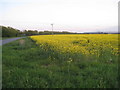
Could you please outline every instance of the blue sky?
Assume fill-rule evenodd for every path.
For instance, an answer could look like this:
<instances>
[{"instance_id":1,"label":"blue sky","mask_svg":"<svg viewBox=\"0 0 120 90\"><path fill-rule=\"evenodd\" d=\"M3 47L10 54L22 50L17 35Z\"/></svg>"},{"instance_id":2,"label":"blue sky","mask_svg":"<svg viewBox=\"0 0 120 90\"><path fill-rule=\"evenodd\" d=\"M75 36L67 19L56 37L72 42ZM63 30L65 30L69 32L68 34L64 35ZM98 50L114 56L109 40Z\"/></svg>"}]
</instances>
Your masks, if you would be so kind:
<instances>
[{"instance_id":1,"label":"blue sky","mask_svg":"<svg viewBox=\"0 0 120 90\"><path fill-rule=\"evenodd\" d=\"M0 20L0 24L5 26L9 26L22 30L29 29L36 30L51 30L51 23L54 23L54 30L59 31L65 31L80 32L99 31L117 31L118 21L118 1L120 0L0 0L0 15L1 19Z\"/></svg>"}]
</instances>

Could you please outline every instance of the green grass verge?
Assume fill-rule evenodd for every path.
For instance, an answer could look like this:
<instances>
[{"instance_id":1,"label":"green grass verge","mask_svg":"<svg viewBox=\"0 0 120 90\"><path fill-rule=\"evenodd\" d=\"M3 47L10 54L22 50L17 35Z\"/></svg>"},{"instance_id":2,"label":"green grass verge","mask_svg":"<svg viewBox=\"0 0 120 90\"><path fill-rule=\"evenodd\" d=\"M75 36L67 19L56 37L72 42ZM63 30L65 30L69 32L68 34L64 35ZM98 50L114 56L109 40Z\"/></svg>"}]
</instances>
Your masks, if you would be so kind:
<instances>
[{"instance_id":1,"label":"green grass verge","mask_svg":"<svg viewBox=\"0 0 120 90\"><path fill-rule=\"evenodd\" d=\"M75 55L73 56L74 60L70 62L68 62L69 60L69 55L68 57L64 57L67 55L59 55L59 53L54 52L50 50L46 51L45 51L41 48L35 44L35 42L28 38L25 38L21 40L25 40L24 44L20 44L20 40L15 41L5 45L3 45L2 60L2 70L3 68L2 84L3 88L109 88L113 87L112 88L118 87L118 69L117 62L102 62L91 60L92 61L86 60L85 61L83 57L76 58Z\"/></svg>"}]
</instances>

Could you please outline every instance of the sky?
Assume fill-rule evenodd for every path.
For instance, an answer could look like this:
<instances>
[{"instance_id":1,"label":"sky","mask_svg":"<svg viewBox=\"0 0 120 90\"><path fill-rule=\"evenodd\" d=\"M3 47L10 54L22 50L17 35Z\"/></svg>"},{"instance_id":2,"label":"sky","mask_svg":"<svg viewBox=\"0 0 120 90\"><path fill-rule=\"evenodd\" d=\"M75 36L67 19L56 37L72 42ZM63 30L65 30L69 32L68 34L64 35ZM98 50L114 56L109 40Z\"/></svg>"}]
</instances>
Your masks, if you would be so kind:
<instances>
[{"instance_id":1,"label":"sky","mask_svg":"<svg viewBox=\"0 0 120 90\"><path fill-rule=\"evenodd\" d=\"M41 31L47 30L51 30L51 23L55 24L54 25L53 30L58 31L62 31L81 32L92 32L97 31L110 32L114 32L118 31L117 26L118 28L118 4L119 0L0 0L0 25L9 26L22 30L37 30Z\"/></svg>"}]
</instances>

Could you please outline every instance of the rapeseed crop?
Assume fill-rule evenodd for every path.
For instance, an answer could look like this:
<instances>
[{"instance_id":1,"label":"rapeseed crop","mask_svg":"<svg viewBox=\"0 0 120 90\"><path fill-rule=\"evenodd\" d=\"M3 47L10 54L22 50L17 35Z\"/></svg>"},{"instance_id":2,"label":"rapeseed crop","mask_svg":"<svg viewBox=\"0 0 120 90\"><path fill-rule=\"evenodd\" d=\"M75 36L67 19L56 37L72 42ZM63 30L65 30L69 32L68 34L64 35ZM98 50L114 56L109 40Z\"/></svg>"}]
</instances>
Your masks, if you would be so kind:
<instances>
[{"instance_id":1,"label":"rapeseed crop","mask_svg":"<svg viewBox=\"0 0 120 90\"><path fill-rule=\"evenodd\" d=\"M89 57L87 56L89 56L98 58L102 56L106 56L106 55L110 56L109 58L111 59L111 56L118 56L118 35L116 34L80 34L78 35L49 35L35 36L31 36L31 40L32 39L37 42L35 43L37 44L42 48L47 51L48 50L52 50L59 53L60 54L66 54L66 53L71 55L73 54L77 54L85 56Z\"/></svg>"}]
</instances>

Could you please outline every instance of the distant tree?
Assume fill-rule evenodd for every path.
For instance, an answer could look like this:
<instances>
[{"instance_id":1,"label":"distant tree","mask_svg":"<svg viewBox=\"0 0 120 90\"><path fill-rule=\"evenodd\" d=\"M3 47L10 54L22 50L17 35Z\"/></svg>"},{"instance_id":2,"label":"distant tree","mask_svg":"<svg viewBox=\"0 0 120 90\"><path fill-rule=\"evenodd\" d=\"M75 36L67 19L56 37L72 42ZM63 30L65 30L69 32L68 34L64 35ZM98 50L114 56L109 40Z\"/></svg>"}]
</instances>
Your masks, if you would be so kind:
<instances>
[{"instance_id":1,"label":"distant tree","mask_svg":"<svg viewBox=\"0 0 120 90\"><path fill-rule=\"evenodd\" d=\"M15 37L20 35L20 30L15 29L11 27L0 26L2 27L2 37Z\"/></svg>"},{"instance_id":2,"label":"distant tree","mask_svg":"<svg viewBox=\"0 0 120 90\"><path fill-rule=\"evenodd\" d=\"M0 30L2 30L2 37L14 37L19 36L23 36L27 35L25 36L38 35L51 35L52 33L52 31L39 31L39 32L36 30L27 30L21 31L17 29L15 29L11 27L0 26L1 29ZM74 33L65 31L60 32L58 31L53 31L53 34L76 34L78 33Z\"/></svg>"},{"instance_id":3,"label":"distant tree","mask_svg":"<svg viewBox=\"0 0 120 90\"><path fill-rule=\"evenodd\" d=\"M24 34L27 36L35 35L39 35L39 33L36 29L35 31L31 30L24 30L23 33Z\"/></svg>"}]
</instances>

